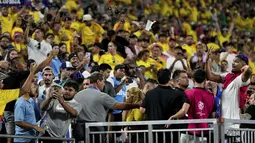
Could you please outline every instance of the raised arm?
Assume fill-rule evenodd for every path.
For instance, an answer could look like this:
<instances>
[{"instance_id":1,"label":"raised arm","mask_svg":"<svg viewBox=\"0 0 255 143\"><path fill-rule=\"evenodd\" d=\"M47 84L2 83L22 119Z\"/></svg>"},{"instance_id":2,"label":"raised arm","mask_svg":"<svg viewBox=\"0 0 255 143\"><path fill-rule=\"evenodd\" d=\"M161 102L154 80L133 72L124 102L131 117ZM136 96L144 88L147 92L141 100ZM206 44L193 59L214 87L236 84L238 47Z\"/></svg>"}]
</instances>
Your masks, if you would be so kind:
<instances>
[{"instance_id":1,"label":"raised arm","mask_svg":"<svg viewBox=\"0 0 255 143\"><path fill-rule=\"evenodd\" d=\"M219 24L218 17L216 15L214 18L217 32L220 32L221 33L220 25Z\"/></svg>"},{"instance_id":2,"label":"raised arm","mask_svg":"<svg viewBox=\"0 0 255 143\"><path fill-rule=\"evenodd\" d=\"M42 111L47 111L45 110L49 109L49 106L51 102L53 99L52 92L52 88L50 88L49 91L48 98L47 98L41 103L40 108Z\"/></svg>"},{"instance_id":3,"label":"raised arm","mask_svg":"<svg viewBox=\"0 0 255 143\"><path fill-rule=\"evenodd\" d=\"M78 66L73 74L73 75L78 73L81 69L85 67L85 65L89 63L89 59L86 57L85 56L82 62L81 62L79 66Z\"/></svg>"},{"instance_id":4,"label":"raised arm","mask_svg":"<svg viewBox=\"0 0 255 143\"><path fill-rule=\"evenodd\" d=\"M33 17L29 17L27 26L25 30L24 37L25 35L25 43L28 44L29 44L30 41L29 34L33 21L34 20Z\"/></svg>"},{"instance_id":5,"label":"raised arm","mask_svg":"<svg viewBox=\"0 0 255 143\"><path fill-rule=\"evenodd\" d=\"M206 72L208 80L210 80L218 83L222 83L223 81L221 76L220 75L216 75L212 73L211 66L211 59L209 59L208 61L207 59L206 68Z\"/></svg>"},{"instance_id":6,"label":"raised arm","mask_svg":"<svg viewBox=\"0 0 255 143\"><path fill-rule=\"evenodd\" d=\"M207 52L208 56L207 54L206 69L207 79L218 83L222 83L223 81L222 77L219 75L217 75L213 74L211 69L212 65L211 67L212 63L210 62L212 62L210 56L211 58L212 52L212 48L211 48L209 49L208 50L208 54Z\"/></svg>"},{"instance_id":7,"label":"raised arm","mask_svg":"<svg viewBox=\"0 0 255 143\"><path fill-rule=\"evenodd\" d=\"M36 65L35 64L31 64L30 69L30 73L23 86L20 90L20 95L24 95L25 93L29 92L30 86L31 88L32 80L33 80L36 68Z\"/></svg>"},{"instance_id":8,"label":"raised arm","mask_svg":"<svg viewBox=\"0 0 255 143\"><path fill-rule=\"evenodd\" d=\"M242 70L242 80L243 82L247 82L250 78L252 74L252 69L247 65L243 67Z\"/></svg>"},{"instance_id":9,"label":"raised arm","mask_svg":"<svg viewBox=\"0 0 255 143\"><path fill-rule=\"evenodd\" d=\"M56 50L52 50L47 58L41 63L37 66L35 73L38 73L40 71L46 66L51 65L49 64L53 61L52 60L57 54Z\"/></svg>"},{"instance_id":10,"label":"raised arm","mask_svg":"<svg viewBox=\"0 0 255 143\"><path fill-rule=\"evenodd\" d=\"M231 37L234 27L234 22L233 19L228 30L228 33Z\"/></svg>"}]
</instances>

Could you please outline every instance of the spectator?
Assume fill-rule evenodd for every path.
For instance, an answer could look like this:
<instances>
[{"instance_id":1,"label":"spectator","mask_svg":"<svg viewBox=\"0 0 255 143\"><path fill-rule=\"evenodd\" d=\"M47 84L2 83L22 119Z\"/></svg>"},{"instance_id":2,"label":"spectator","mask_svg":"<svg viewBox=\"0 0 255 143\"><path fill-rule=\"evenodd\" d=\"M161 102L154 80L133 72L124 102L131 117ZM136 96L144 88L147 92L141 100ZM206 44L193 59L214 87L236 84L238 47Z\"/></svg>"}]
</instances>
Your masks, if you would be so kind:
<instances>
[{"instance_id":1,"label":"spectator","mask_svg":"<svg viewBox=\"0 0 255 143\"><path fill-rule=\"evenodd\" d=\"M54 76L56 79L59 79L58 73L59 75L61 65L62 63L58 56L55 56L52 60L51 66L53 70ZM59 53L59 46L57 44L53 44L52 46L53 50L57 51L56 52L56 55L60 54Z\"/></svg>"},{"instance_id":2,"label":"spectator","mask_svg":"<svg viewBox=\"0 0 255 143\"><path fill-rule=\"evenodd\" d=\"M170 71L171 73L175 73L173 72L177 69L183 70L187 70L187 62L184 57L184 52L183 54L182 48L181 46L177 46L174 50L175 50L175 57L171 58L168 58L166 66Z\"/></svg>"},{"instance_id":3,"label":"spectator","mask_svg":"<svg viewBox=\"0 0 255 143\"><path fill-rule=\"evenodd\" d=\"M104 35L104 30L100 25L93 21L91 20L93 20L91 15L89 14L87 14L83 16L83 22L85 23L84 27L81 28L81 34L82 40L82 44L85 44L87 46L92 45L96 42L101 42L102 38L103 33Z\"/></svg>"},{"instance_id":4,"label":"spectator","mask_svg":"<svg viewBox=\"0 0 255 143\"><path fill-rule=\"evenodd\" d=\"M137 104L141 104L144 98L144 95L140 89L136 87L132 87L134 88L130 88L127 92L127 103ZM139 110L140 109L133 109L128 111L127 118L124 120L128 122L133 121L144 121L145 119L145 118L144 114L141 114ZM137 133L132 133L128 135L132 136L131 137L131 141L134 142L138 141L137 140L138 137L139 139L139 143L144 143L144 133L140 133L136 134ZM145 127L139 126L132 126L127 129L129 130L141 130Z\"/></svg>"},{"instance_id":5,"label":"spectator","mask_svg":"<svg viewBox=\"0 0 255 143\"><path fill-rule=\"evenodd\" d=\"M99 67L100 71L103 75L104 76L105 84L103 91L105 93L111 96L112 97L114 97L116 95L115 90L111 82L107 81L107 79L108 79L110 75L110 71L112 70L110 66L111 65L105 64L101 64Z\"/></svg>"},{"instance_id":6,"label":"spectator","mask_svg":"<svg viewBox=\"0 0 255 143\"><path fill-rule=\"evenodd\" d=\"M77 142L84 139L85 131L85 124L89 122L104 122L106 118L109 109L116 110L126 110L135 108L139 108L140 104L130 104L122 102L118 102L108 95L99 91L103 91L104 83L103 74L95 72L90 77L90 81L91 85L88 89L80 91L75 97L74 99L79 102L82 106L82 110L77 119L77 124L75 129L74 130L74 138L75 136ZM94 129L92 130L99 131L105 130L99 127ZM99 137L95 137L97 143L98 140L99 142Z\"/></svg>"},{"instance_id":7,"label":"spectator","mask_svg":"<svg viewBox=\"0 0 255 143\"><path fill-rule=\"evenodd\" d=\"M85 78L83 81L83 89L87 89L90 85L90 79L89 78Z\"/></svg>"},{"instance_id":8,"label":"spectator","mask_svg":"<svg viewBox=\"0 0 255 143\"><path fill-rule=\"evenodd\" d=\"M101 56L99 61L98 63L100 64L105 63L110 65L113 70L115 66L119 64L123 63L124 59L122 56L117 53L117 46L115 42L109 42L108 47L108 49L109 53L107 53Z\"/></svg>"},{"instance_id":9,"label":"spectator","mask_svg":"<svg viewBox=\"0 0 255 143\"><path fill-rule=\"evenodd\" d=\"M240 109L243 109L244 105L244 97L246 86L249 84L250 80L249 80L252 73L250 67L246 65L248 64L248 58L244 55L240 54L235 57L232 67L232 72L231 72L226 75L215 75L211 73L210 65L211 63L210 58L207 64L207 75L208 79L219 83L223 83L222 102L222 114L223 118L232 119L240 119Z\"/></svg>"},{"instance_id":10,"label":"spectator","mask_svg":"<svg viewBox=\"0 0 255 143\"><path fill-rule=\"evenodd\" d=\"M221 62L220 66L221 70L221 74L226 74L229 72L227 70L228 66L228 62L225 60L224 60L222 61Z\"/></svg>"},{"instance_id":11,"label":"spectator","mask_svg":"<svg viewBox=\"0 0 255 143\"><path fill-rule=\"evenodd\" d=\"M165 68L166 66L166 61L161 57L162 53L162 47L158 46L160 45L155 44L152 46L152 50L151 55L150 57L156 61L159 65L161 65L162 68Z\"/></svg>"},{"instance_id":12,"label":"spectator","mask_svg":"<svg viewBox=\"0 0 255 143\"><path fill-rule=\"evenodd\" d=\"M82 108L80 104L74 99L73 99L77 92L78 92L79 88L78 84L73 81L68 81L70 82L65 83L63 91L61 86L57 84L53 84L50 89L48 95L48 99L44 100L41 106L41 110L47 111L45 117L45 121L43 125L42 123L42 126L45 130L45 134L42 136L55 137L60 137L64 138L66 136L68 129L71 124L71 120L77 117ZM49 143L53 142L57 142L62 143L62 141L50 140L43 141Z\"/></svg>"},{"instance_id":13,"label":"spectator","mask_svg":"<svg viewBox=\"0 0 255 143\"><path fill-rule=\"evenodd\" d=\"M203 46L202 44L198 44L196 47L196 53L193 53L195 54L191 57L190 61L190 65L192 70L202 68L204 68L206 62L207 56L205 52L203 50Z\"/></svg>"},{"instance_id":14,"label":"spectator","mask_svg":"<svg viewBox=\"0 0 255 143\"><path fill-rule=\"evenodd\" d=\"M1 90L1 97L5 97L0 100L1 104L0 109L0 132L2 128L2 121L4 110L5 105L9 102L14 100L18 99L19 96L22 95L26 94L28 92L31 85L34 73L34 71L33 71L35 67L35 65L32 65L31 67L32 72L31 72L21 88L19 89L3 90Z\"/></svg>"},{"instance_id":15,"label":"spectator","mask_svg":"<svg viewBox=\"0 0 255 143\"><path fill-rule=\"evenodd\" d=\"M53 71L51 67L48 66L44 68L42 72L43 84L40 86L39 87L38 103L39 108L40 107L42 102L47 98L47 93L53 82L54 76Z\"/></svg>"},{"instance_id":16,"label":"spectator","mask_svg":"<svg viewBox=\"0 0 255 143\"><path fill-rule=\"evenodd\" d=\"M20 87L20 83L25 79L26 79L30 72L28 71L27 70L25 63L20 57L14 57L11 62L11 66L13 69L14 70L9 73L10 76L7 78L3 80L3 85L4 83L3 89L16 89ZM7 134L12 135L16 134L15 133L14 114L14 108L16 100L13 101L8 103L5 108L4 117L6 120L7 121L6 126ZM52 59L55 54L54 51L52 51L49 57L42 62L42 63L38 65L36 69L36 73L50 63ZM8 138L8 143L9 143L13 140L10 138ZM17 82L12 82L15 81Z\"/></svg>"},{"instance_id":17,"label":"spectator","mask_svg":"<svg viewBox=\"0 0 255 143\"><path fill-rule=\"evenodd\" d=\"M153 79L149 79L147 80L146 81L143 89L143 93L145 94L152 89L156 88L158 84L159 83L155 80Z\"/></svg>"},{"instance_id":18,"label":"spectator","mask_svg":"<svg viewBox=\"0 0 255 143\"><path fill-rule=\"evenodd\" d=\"M10 45L10 38L8 36L4 36L4 35L0 37L0 49L1 47L0 54L0 55L3 60L5 55L6 55L8 48Z\"/></svg>"},{"instance_id":19,"label":"spectator","mask_svg":"<svg viewBox=\"0 0 255 143\"><path fill-rule=\"evenodd\" d=\"M160 66L154 59L150 58L150 54L149 50L145 50L143 51L142 51L138 54L136 64L141 67L142 66L146 67L145 68L145 72L144 75L146 79L153 78L151 79L156 79L156 76L157 70L161 68L161 64Z\"/></svg>"},{"instance_id":20,"label":"spectator","mask_svg":"<svg viewBox=\"0 0 255 143\"><path fill-rule=\"evenodd\" d=\"M36 121L35 112L33 106L33 100L31 100L30 93L27 93L18 98L18 99L15 105L14 116L15 124L15 135L22 136L33 136L35 135L35 131L37 131L41 133L44 133L44 129L39 127L36 125ZM29 82L31 83L33 76L34 75L36 70L36 66L32 65L32 66L30 69L30 74L29 78L30 80ZM33 141L30 139L20 138L16 138L15 137L14 142L29 142Z\"/></svg>"},{"instance_id":21,"label":"spectator","mask_svg":"<svg viewBox=\"0 0 255 143\"><path fill-rule=\"evenodd\" d=\"M52 51L52 46L43 39L45 34L45 33L42 29L38 28L35 29L35 38L34 40L30 38L29 37L29 32L31 29L31 27L33 20L30 16L29 20L29 24L27 26L25 33L25 41L27 42L29 59L33 59L35 60L37 64L39 64L46 59L48 54Z\"/></svg>"}]
</instances>

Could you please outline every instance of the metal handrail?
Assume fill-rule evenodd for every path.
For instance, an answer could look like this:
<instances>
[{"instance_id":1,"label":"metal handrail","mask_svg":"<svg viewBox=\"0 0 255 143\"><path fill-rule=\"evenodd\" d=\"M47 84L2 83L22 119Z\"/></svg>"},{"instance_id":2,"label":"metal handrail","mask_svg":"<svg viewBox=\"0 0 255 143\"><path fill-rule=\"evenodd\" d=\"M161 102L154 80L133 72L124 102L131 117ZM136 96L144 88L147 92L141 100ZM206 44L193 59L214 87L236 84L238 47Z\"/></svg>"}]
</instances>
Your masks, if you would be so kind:
<instances>
[{"instance_id":1,"label":"metal handrail","mask_svg":"<svg viewBox=\"0 0 255 143\"><path fill-rule=\"evenodd\" d=\"M56 140L67 141L71 141L75 143L75 139L73 138L64 138L50 137L43 137L29 136L22 136L14 135L0 134L0 138L24 138L28 139L43 140Z\"/></svg>"},{"instance_id":2,"label":"metal handrail","mask_svg":"<svg viewBox=\"0 0 255 143\"><path fill-rule=\"evenodd\" d=\"M255 124L255 120L246 120L232 119L224 119L224 123L228 123L241 124L239 123L246 124Z\"/></svg>"},{"instance_id":3,"label":"metal handrail","mask_svg":"<svg viewBox=\"0 0 255 143\"><path fill-rule=\"evenodd\" d=\"M208 123L217 124L217 119L190 119L188 120L166 120L150 121L139 121L123 122L97 122L91 123L91 122L86 124L86 128L90 127L101 126L128 126L143 125L147 125L149 124L154 125L171 124L178 124L195 123Z\"/></svg>"}]
</instances>

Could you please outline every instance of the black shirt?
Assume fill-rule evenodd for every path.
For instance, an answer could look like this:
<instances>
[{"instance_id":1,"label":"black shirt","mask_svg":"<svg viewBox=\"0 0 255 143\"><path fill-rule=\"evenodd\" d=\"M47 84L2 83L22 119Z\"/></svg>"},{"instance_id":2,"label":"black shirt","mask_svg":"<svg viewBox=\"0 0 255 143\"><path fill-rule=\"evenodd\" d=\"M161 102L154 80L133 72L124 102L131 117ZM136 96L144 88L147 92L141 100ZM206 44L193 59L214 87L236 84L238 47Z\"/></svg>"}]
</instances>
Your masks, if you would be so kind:
<instances>
[{"instance_id":1,"label":"black shirt","mask_svg":"<svg viewBox=\"0 0 255 143\"><path fill-rule=\"evenodd\" d=\"M159 86L147 92L144 101L142 105L146 110L145 111L147 116L147 120L168 120L169 118L170 117L175 114L181 109L183 104L185 100L186 95L182 92L177 90L175 90L168 86L160 86L159 84Z\"/></svg>"},{"instance_id":2,"label":"black shirt","mask_svg":"<svg viewBox=\"0 0 255 143\"><path fill-rule=\"evenodd\" d=\"M190 104L190 103L183 89L176 87L174 88L178 91L183 92L183 96L182 94L183 98L183 103L187 103Z\"/></svg>"},{"instance_id":3,"label":"black shirt","mask_svg":"<svg viewBox=\"0 0 255 143\"><path fill-rule=\"evenodd\" d=\"M3 89L19 89L20 87L20 83L24 80L29 76L30 71L14 71L12 72L11 72L9 77L3 80L3 85L4 83ZM5 111L9 111L14 112L14 108L16 101L17 100L15 100L10 102L6 105L5 110Z\"/></svg>"},{"instance_id":4,"label":"black shirt","mask_svg":"<svg viewBox=\"0 0 255 143\"><path fill-rule=\"evenodd\" d=\"M245 113L249 113L247 114L251 115L251 119L249 120L255 120L255 105L250 105L245 112ZM255 124L241 124L241 128L248 128L255 129Z\"/></svg>"}]
</instances>

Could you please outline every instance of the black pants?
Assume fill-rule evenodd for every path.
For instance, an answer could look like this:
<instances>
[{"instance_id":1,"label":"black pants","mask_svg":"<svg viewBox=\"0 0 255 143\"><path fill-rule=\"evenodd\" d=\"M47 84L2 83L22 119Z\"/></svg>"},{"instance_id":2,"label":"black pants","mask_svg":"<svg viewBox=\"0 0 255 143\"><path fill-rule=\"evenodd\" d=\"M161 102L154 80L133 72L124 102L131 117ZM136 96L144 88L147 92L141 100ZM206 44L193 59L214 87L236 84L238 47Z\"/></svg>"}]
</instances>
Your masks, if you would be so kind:
<instances>
[{"instance_id":1,"label":"black pants","mask_svg":"<svg viewBox=\"0 0 255 143\"><path fill-rule=\"evenodd\" d=\"M85 141L83 142L87 143L85 137L86 139L86 132L85 127L86 123L87 123L89 122L85 122L81 123L78 123L74 126L73 135L77 143L79 141ZM94 141L94 143L103 143L105 140L105 139L104 135L101 135L101 139L100 140L100 135L98 134L92 134L94 135L90 135L90 143L93 143L93 139ZM104 131L104 128L102 127L91 127L90 130L92 132L100 131Z\"/></svg>"},{"instance_id":2,"label":"black pants","mask_svg":"<svg viewBox=\"0 0 255 143\"><path fill-rule=\"evenodd\" d=\"M117 122L122 122L122 113L118 114L113 114L113 116L114 120L112 121ZM124 127L120 126L113 126L112 129L114 131L122 131L120 130ZM116 137L120 137L121 135L121 133L116 133Z\"/></svg>"}]
</instances>

